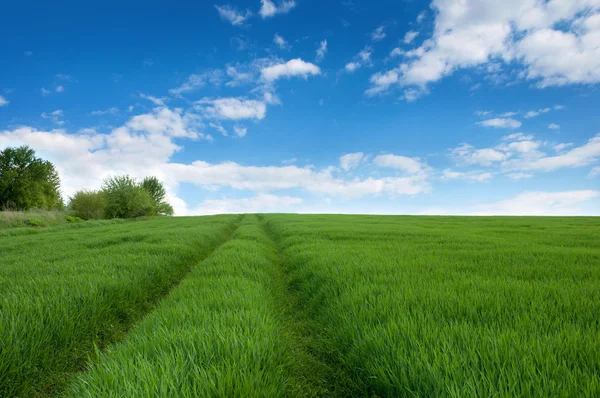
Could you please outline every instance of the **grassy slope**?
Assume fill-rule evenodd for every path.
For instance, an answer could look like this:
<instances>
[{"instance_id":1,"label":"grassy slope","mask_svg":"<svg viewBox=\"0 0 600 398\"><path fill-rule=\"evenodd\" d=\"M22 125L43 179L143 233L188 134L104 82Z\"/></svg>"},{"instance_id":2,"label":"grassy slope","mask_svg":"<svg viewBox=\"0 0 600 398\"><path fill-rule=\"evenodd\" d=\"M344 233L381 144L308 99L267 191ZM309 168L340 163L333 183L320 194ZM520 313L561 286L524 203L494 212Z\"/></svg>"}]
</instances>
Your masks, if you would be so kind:
<instances>
[{"instance_id":1,"label":"grassy slope","mask_svg":"<svg viewBox=\"0 0 600 398\"><path fill-rule=\"evenodd\" d=\"M319 335L317 353L333 368L344 372L336 379L349 396L598 396L600 391L600 225L597 218L466 218L272 215L267 217L270 229L280 237L291 278L291 285L301 306L316 323L312 334Z\"/></svg>"},{"instance_id":2,"label":"grassy slope","mask_svg":"<svg viewBox=\"0 0 600 398\"><path fill-rule=\"evenodd\" d=\"M232 232L238 216L220 216L200 219L191 218L163 219L124 223L99 223L84 227L59 227L34 231L30 234L7 234L0 237L0 396L29 396L62 388L73 371L82 368L89 355L93 355L95 346L101 347L117 339L144 313L198 262Z\"/></svg>"}]
</instances>

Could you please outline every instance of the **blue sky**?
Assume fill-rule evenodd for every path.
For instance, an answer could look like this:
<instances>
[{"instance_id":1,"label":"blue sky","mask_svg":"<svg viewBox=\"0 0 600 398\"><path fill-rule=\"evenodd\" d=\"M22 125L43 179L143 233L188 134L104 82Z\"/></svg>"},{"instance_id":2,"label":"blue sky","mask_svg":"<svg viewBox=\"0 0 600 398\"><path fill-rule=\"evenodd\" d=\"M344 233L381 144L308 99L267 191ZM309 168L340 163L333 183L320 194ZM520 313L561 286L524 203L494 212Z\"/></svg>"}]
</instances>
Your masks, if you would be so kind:
<instances>
[{"instance_id":1,"label":"blue sky","mask_svg":"<svg viewBox=\"0 0 600 398\"><path fill-rule=\"evenodd\" d=\"M98 189L106 176L125 173L140 177L154 174L166 182L170 199L179 215L231 212L286 212L417 214L600 214L600 1L596 0L437 0L431 1L297 0L252 0L186 3L150 1L106 2L93 7L81 2L14 2L3 6L0 87L0 148L26 144L59 167L65 198L80 189Z\"/></svg>"}]
</instances>

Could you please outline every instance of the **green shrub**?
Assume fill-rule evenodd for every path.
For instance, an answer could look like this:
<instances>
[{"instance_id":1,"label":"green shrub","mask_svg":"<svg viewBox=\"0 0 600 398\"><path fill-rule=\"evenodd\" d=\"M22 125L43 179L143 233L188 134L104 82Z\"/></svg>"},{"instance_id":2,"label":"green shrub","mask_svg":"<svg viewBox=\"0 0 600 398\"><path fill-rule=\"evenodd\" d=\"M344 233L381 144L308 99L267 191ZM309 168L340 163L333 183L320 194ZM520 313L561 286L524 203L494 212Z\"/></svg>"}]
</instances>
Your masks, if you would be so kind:
<instances>
[{"instance_id":1,"label":"green shrub","mask_svg":"<svg viewBox=\"0 0 600 398\"><path fill-rule=\"evenodd\" d=\"M29 226L36 227L46 227L50 225L45 221L41 219L37 218L31 218L25 220L25 224Z\"/></svg>"},{"instance_id":2,"label":"green shrub","mask_svg":"<svg viewBox=\"0 0 600 398\"><path fill-rule=\"evenodd\" d=\"M102 219L105 214L107 206L106 194L102 191L91 191L83 190L75 193L75 195L70 198L69 207L74 211L76 216L84 220L97 219Z\"/></svg>"},{"instance_id":3,"label":"green shrub","mask_svg":"<svg viewBox=\"0 0 600 398\"><path fill-rule=\"evenodd\" d=\"M150 194L144 189L138 183L135 179L126 175L107 178L104 182L102 188L106 196L107 204L105 214L105 218L131 218L156 215L156 205Z\"/></svg>"},{"instance_id":4,"label":"green shrub","mask_svg":"<svg viewBox=\"0 0 600 398\"><path fill-rule=\"evenodd\" d=\"M70 223L78 223L85 222L85 220L79 217L75 216L67 216L66 219L67 222Z\"/></svg>"}]
</instances>

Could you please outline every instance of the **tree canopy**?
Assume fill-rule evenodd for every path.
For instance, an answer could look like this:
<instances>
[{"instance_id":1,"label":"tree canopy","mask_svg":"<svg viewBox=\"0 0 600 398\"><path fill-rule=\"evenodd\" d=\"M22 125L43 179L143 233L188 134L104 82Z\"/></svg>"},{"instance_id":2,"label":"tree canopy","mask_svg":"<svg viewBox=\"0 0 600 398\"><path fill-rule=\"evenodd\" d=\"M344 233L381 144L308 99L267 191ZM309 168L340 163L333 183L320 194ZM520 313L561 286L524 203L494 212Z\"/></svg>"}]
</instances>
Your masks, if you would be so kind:
<instances>
[{"instance_id":1,"label":"tree canopy","mask_svg":"<svg viewBox=\"0 0 600 398\"><path fill-rule=\"evenodd\" d=\"M14 148L8 147L0 152L0 209L28 210L33 208L37 208L49 210L64 207L60 193L60 178L54 165L50 162L37 157L34 150L26 146Z\"/></svg>"}]
</instances>

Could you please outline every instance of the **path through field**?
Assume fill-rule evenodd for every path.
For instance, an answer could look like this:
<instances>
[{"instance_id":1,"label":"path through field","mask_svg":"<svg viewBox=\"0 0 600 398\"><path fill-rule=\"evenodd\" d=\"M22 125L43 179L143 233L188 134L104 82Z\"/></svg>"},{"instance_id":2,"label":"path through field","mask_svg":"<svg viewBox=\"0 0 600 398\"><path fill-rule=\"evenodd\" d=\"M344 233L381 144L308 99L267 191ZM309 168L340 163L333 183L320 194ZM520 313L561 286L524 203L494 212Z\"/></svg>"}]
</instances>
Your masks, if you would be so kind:
<instances>
[{"instance_id":1,"label":"path through field","mask_svg":"<svg viewBox=\"0 0 600 398\"><path fill-rule=\"evenodd\" d=\"M600 223L594 218L499 218L255 215L169 218L7 234L0 236L0 342L0 396L142 397L253 396L286 397L407 396L596 396L600 395Z\"/></svg>"}]
</instances>

